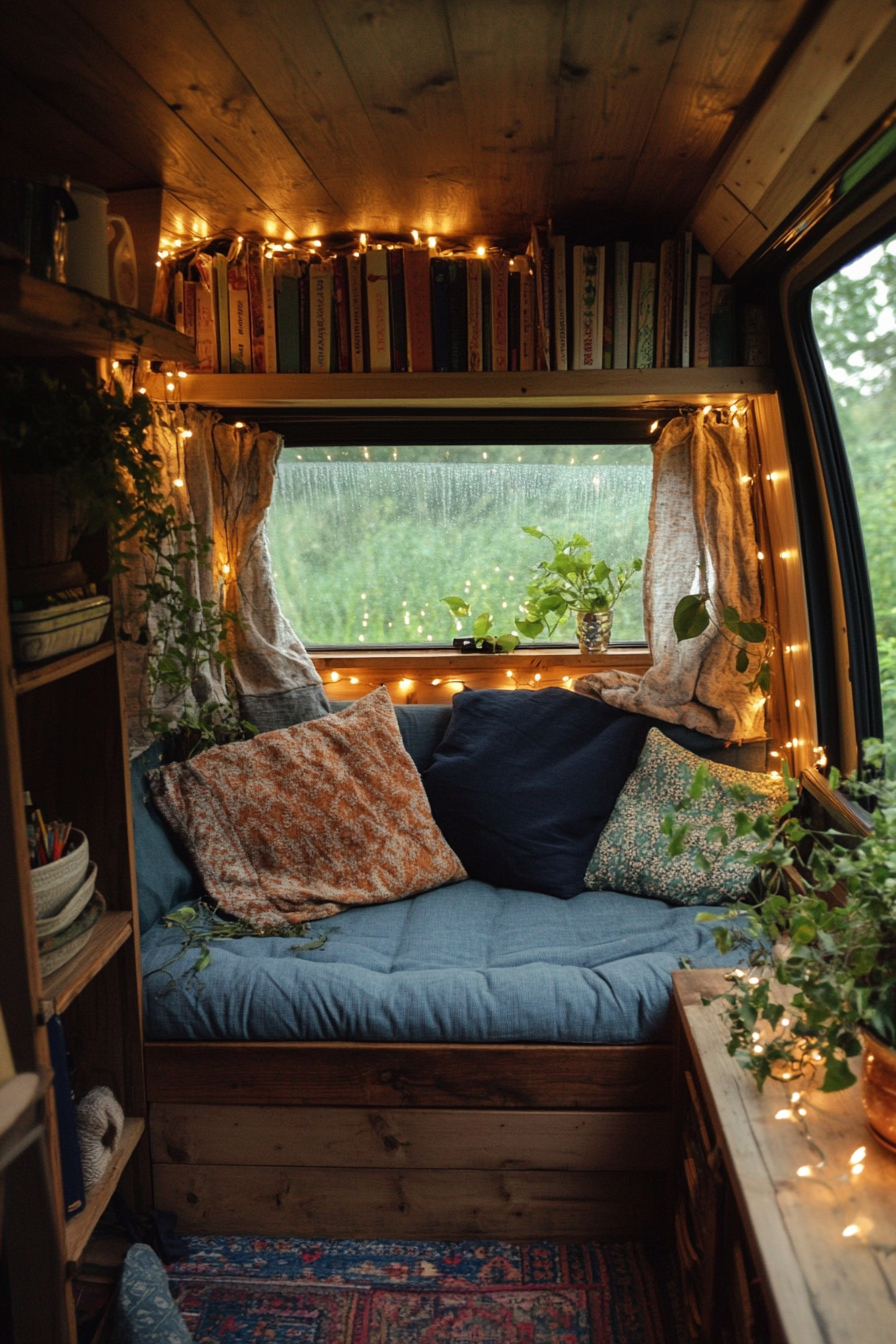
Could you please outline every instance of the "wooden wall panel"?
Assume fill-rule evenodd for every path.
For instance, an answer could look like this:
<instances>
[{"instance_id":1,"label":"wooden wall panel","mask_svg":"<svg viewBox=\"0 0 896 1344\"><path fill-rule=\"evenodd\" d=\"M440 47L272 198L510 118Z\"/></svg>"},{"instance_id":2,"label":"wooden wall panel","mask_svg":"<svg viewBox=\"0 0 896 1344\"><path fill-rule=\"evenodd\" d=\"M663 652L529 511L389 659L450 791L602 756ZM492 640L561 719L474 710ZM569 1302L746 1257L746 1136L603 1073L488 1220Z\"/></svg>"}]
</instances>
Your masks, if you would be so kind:
<instances>
[{"instance_id":1,"label":"wooden wall panel","mask_svg":"<svg viewBox=\"0 0 896 1344\"><path fill-rule=\"evenodd\" d=\"M779 0L775 4L758 7L747 0L695 0L674 64L660 100L628 194L628 205L644 207L661 191L663 213L674 219L693 203L696 184L703 177L730 127L740 106L790 30L802 7L801 0Z\"/></svg>"},{"instance_id":2,"label":"wooden wall panel","mask_svg":"<svg viewBox=\"0 0 896 1344\"><path fill-rule=\"evenodd\" d=\"M552 172L552 208L578 216L585 210L619 205L623 201L637 167L638 158L648 136L694 0L637 0L625 6L596 5L592 0L569 0L564 35ZM653 202L653 213L662 212L661 202Z\"/></svg>"},{"instance_id":3,"label":"wooden wall panel","mask_svg":"<svg viewBox=\"0 0 896 1344\"><path fill-rule=\"evenodd\" d=\"M286 1236L462 1238L484 1236L523 1238L559 1237L622 1239L654 1231L662 1214L666 1178L651 1172L507 1172L356 1169L255 1166L237 1167L169 1165L154 1167L155 1194L158 1206L177 1212L179 1232Z\"/></svg>"},{"instance_id":4,"label":"wooden wall panel","mask_svg":"<svg viewBox=\"0 0 896 1344\"><path fill-rule=\"evenodd\" d=\"M462 100L472 151L472 164L479 209L478 230L500 232L510 226L526 236L533 218L545 218L550 212L550 183L563 29L563 7L552 0L494 0L487 4L478 0L445 0Z\"/></svg>"},{"instance_id":5,"label":"wooden wall panel","mask_svg":"<svg viewBox=\"0 0 896 1344\"><path fill-rule=\"evenodd\" d=\"M165 185L215 228L262 229L270 218L270 209L219 158L142 79L98 32L60 0L41 0L40 7L14 6L6 12L4 22L5 50L15 54L15 72L34 94L71 119L88 134L126 156L139 172L145 185Z\"/></svg>"},{"instance_id":6,"label":"wooden wall panel","mask_svg":"<svg viewBox=\"0 0 896 1344\"><path fill-rule=\"evenodd\" d=\"M478 229L479 217L470 143L446 15L439 0L400 0L372 6L365 0L319 0L319 9L365 107L378 140L399 182L400 206L406 228L415 227L425 234L467 233Z\"/></svg>"},{"instance_id":7,"label":"wooden wall panel","mask_svg":"<svg viewBox=\"0 0 896 1344\"><path fill-rule=\"evenodd\" d=\"M377 140L366 109L315 5L302 5L300 13L292 0L248 0L238 6L220 4L220 0L194 0L194 7L260 95L287 136L342 210L341 229L394 233L413 225L402 205L395 165ZM251 40L247 40L247 24L251 26Z\"/></svg>"},{"instance_id":8,"label":"wooden wall panel","mask_svg":"<svg viewBox=\"0 0 896 1344\"><path fill-rule=\"evenodd\" d=\"M146 1042L144 1052L148 1101L154 1102L250 1105L405 1107L492 1109L669 1110L671 1093L671 1048L665 1045L619 1046L535 1045L397 1045L339 1042L226 1044L222 1043Z\"/></svg>"},{"instance_id":9,"label":"wooden wall panel","mask_svg":"<svg viewBox=\"0 0 896 1344\"><path fill-rule=\"evenodd\" d=\"M125 7L116 0L72 0L73 8L112 44L117 52L193 133L216 153L238 179L251 183L271 213L255 225L274 237L287 229L299 236L316 235L338 226L337 206L271 114L261 97L215 39L187 0L131 0Z\"/></svg>"},{"instance_id":10,"label":"wooden wall panel","mask_svg":"<svg viewBox=\"0 0 896 1344\"><path fill-rule=\"evenodd\" d=\"M153 1162L196 1165L240 1165L249 1160L255 1166L425 1168L488 1170L668 1170L672 1155L671 1113L659 1112L616 1112L411 1109L386 1109L184 1105L154 1104L150 1120Z\"/></svg>"}]
</instances>

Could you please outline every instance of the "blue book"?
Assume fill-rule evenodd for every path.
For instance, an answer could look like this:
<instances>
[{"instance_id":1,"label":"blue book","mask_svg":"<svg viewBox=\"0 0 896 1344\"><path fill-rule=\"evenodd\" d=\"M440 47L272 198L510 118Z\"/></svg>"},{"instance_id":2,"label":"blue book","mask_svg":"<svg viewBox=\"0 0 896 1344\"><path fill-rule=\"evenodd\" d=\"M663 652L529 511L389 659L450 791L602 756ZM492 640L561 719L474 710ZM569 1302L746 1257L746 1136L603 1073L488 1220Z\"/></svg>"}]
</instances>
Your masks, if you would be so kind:
<instances>
[{"instance_id":1,"label":"blue book","mask_svg":"<svg viewBox=\"0 0 896 1344\"><path fill-rule=\"evenodd\" d=\"M449 319L448 262L435 257L431 264L432 303L433 371L450 371L449 337Z\"/></svg>"},{"instance_id":2,"label":"blue book","mask_svg":"<svg viewBox=\"0 0 896 1344\"><path fill-rule=\"evenodd\" d=\"M56 1014L49 1021L47 1027L50 1058L53 1071L53 1083L60 1155L65 1215L67 1220L82 1211L85 1205L85 1194L79 1142L77 1133L75 1106L70 1080L67 1051L61 1018Z\"/></svg>"}]
</instances>

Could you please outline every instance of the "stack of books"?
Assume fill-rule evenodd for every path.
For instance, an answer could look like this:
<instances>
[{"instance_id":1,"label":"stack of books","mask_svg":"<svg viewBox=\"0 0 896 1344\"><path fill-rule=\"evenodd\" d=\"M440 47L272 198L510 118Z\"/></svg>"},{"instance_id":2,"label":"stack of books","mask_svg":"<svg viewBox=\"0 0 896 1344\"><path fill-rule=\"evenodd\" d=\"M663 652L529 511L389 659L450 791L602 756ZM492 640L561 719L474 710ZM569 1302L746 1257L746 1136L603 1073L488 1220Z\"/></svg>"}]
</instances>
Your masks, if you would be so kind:
<instances>
[{"instance_id":1,"label":"stack of books","mask_svg":"<svg viewBox=\"0 0 896 1344\"><path fill-rule=\"evenodd\" d=\"M766 317L759 304L743 303L737 326L734 287L715 276L712 258L696 246L691 232L647 248L621 241L593 246L569 243L546 227L534 226L526 254L495 248L440 250L421 244L368 243L345 252L230 236L161 256L153 312L196 340L198 371L231 373L494 372L726 366L768 363Z\"/></svg>"}]
</instances>

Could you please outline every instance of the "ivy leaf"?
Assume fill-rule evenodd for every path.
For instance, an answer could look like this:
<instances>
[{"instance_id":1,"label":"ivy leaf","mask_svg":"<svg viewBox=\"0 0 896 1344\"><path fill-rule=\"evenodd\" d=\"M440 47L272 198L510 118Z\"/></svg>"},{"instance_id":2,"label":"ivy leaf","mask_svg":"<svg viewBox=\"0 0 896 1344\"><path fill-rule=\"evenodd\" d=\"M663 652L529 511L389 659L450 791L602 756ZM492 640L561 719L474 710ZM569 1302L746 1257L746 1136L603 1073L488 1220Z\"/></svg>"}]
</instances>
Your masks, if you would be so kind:
<instances>
[{"instance_id":1,"label":"ivy leaf","mask_svg":"<svg viewBox=\"0 0 896 1344\"><path fill-rule=\"evenodd\" d=\"M517 630L526 638L533 639L538 637L544 629L544 624L541 620L533 621L521 619L517 619L515 623Z\"/></svg>"},{"instance_id":2,"label":"ivy leaf","mask_svg":"<svg viewBox=\"0 0 896 1344\"><path fill-rule=\"evenodd\" d=\"M520 641L518 636L510 634L503 634L497 638L497 646L504 652L511 652L519 645Z\"/></svg>"},{"instance_id":3,"label":"ivy leaf","mask_svg":"<svg viewBox=\"0 0 896 1344\"><path fill-rule=\"evenodd\" d=\"M473 636L478 639L483 638L487 635L493 623L491 615L485 611L476 617L473 624Z\"/></svg>"},{"instance_id":4,"label":"ivy leaf","mask_svg":"<svg viewBox=\"0 0 896 1344\"><path fill-rule=\"evenodd\" d=\"M768 694L770 690L771 682L771 669L768 661L763 661L758 670L756 679L757 685L763 693Z\"/></svg>"},{"instance_id":5,"label":"ivy leaf","mask_svg":"<svg viewBox=\"0 0 896 1344\"><path fill-rule=\"evenodd\" d=\"M856 1079L846 1060L831 1056L827 1061L824 1080L819 1088L821 1092L833 1092L843 1090L855 1084Z\"/></svg>"},{"instance_id":6,"label":"ivy leaf","mask_svg":"<svg viewBox=\"0 0 896 1344\"><path fill-rule=\"evenodd\" d=\"M736 656L735 664L737 672L742 674L748 670L749 662L749 658L745 649L739 649Z\"/></svg>"},{"instance_id":7,"label":"ivy leaf","mask_svg":"<svg viewBox=\"0 0 896 1344\"><path fill-rule=\"evenodd\" d=\"M707 609L708 595L690 594L680 600L675 610L673 621L674 631L679 642L697 637L705 631L709 624L709 616Z\"/></svg>"},{"instance_id":8,"label":"ivy leaf","mask_svg":"<svg viewBox=\"0 0 896 1344\"><path fill-rule=\"evenodd\" d=\"M460 618L468 616L470 611L469 602L460 596L452 595L441 597L440 601L446 604L452 612L455 617Z\"/></svg>"},{"instance_id":9,"label":"ivy leaf","mask_svg":"<svg viewBox=\"0 0 896 1344\"><path fill-rule=\"evenodd\" d=\"M527 534L540 539L546 535L540 527L530 526L523 526L522 530Z\"/></svg>"},{"instance_id":10,"label":"ivy leaf","mask_svg":"<svg viewBox=\"0 0 896 1344\"><path fill-rule=\"evenodd\" d=\"M726 628L732 633L737 634L741 623L738 611L733 607L729 605L724 607L723 612L723 622Z\"/></svg>"},{"instance_id":11,"label":"ivy leaf","mask_svg":"<svg viewBox=\"0 0 896 1344\"><path fill-rule=\"evenodd\" d=\"M745 622L739 621L735 633L747 643L763 643L767 636L766 626L759 621Z\"/></svg>"}]
</instances>

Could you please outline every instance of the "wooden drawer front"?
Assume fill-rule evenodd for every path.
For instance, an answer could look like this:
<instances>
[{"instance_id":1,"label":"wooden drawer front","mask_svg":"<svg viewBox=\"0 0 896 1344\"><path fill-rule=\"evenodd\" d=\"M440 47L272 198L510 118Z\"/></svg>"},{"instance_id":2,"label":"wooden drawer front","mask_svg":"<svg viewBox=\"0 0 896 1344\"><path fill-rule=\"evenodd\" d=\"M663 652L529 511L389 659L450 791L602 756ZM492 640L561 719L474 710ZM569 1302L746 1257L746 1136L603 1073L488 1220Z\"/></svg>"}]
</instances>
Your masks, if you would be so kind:
<instances>
[{"instance_id":1,"label":"wooden drawer front","mask_svg":"<svg viewBox=\"0 0 896 1344\"><path fill-rule=\"evenodd\" d=\"M478 1236L544 1239L558 1237L606 1239L635 1238L655 1231L661 1222L665 1191L665 1179L657 1173L555 1171L387 1170L380 1168L314 1168L287 1166L203 1166L160 1164L154 1167L156 1205L177 1212L180 1231L199 1234L287 1236L460 1238Z\"/></svg>"},{"instance_id":2,"label":"wooden drawer front","mask_svg":"<svg viewBox=\"0 0 896 1344\"><path fill-rule=\"evenodd\" d=\"M402 1110L183 1105L153 1104L150 1125L153 1163L185 1165L424 1168L500 1170L527 1169L583 1171L668 1170L671 1162L672 1126L669 1113Z\"/></svg>"},{"instance_id":3,"label":"wooden drawer front","mask_svg":"<svg viewBox=\"0 0 896 1344\"><path fill-rule=\"evenodd\" d=\"M717 1247L722 1215L723 1186L719 1178L720 1160L712 1130L692 1074L686 1070L682 1095L680 1169L676 1177L675 1236L685 1316L689 1337L704 1344L713 1339L714 1288L717 1258Z\"/></svg>"}]
</instances>

